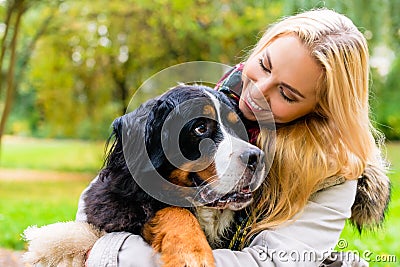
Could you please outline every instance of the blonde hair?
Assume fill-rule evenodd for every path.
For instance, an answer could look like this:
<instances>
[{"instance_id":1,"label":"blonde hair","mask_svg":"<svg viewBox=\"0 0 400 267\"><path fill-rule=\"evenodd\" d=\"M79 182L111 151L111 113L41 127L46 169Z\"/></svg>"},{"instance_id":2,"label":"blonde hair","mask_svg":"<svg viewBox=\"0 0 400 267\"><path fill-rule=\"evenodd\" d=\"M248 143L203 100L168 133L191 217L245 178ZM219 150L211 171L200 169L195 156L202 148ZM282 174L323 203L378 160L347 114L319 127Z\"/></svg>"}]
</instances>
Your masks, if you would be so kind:
<instances>
[{"instance_id":1,"label":"blonde hair","mask_svg":"<svg viewBox=\"0 0 400 267\"><path fill-rule=\"evenodd\" d=\"M259 231L277 226L291 219L303 209L308 199L328 177L343 177L348 180L356 179L361 175L368 164L379 165L380 153L376 138L380 134L372 127L369 117L368 89L369 85L369 61L368 47L364 37L350 19L333 11L325 9L304 12L281 20L268 29L251 52L249 58L256 55L277 38L286 35L297 36L308 49L310 53L323 69L321 78L317 81L317 106L315 112L304 117L291 124L280 128L276 130L276 139L270 141L268 130L262 130L259 137L259 145L265 149L275 146L275 154L271 169L261 192L259 200L253 204L258 217L256 221L252 226L248 237Z\"/></svg>"}]
</instances>

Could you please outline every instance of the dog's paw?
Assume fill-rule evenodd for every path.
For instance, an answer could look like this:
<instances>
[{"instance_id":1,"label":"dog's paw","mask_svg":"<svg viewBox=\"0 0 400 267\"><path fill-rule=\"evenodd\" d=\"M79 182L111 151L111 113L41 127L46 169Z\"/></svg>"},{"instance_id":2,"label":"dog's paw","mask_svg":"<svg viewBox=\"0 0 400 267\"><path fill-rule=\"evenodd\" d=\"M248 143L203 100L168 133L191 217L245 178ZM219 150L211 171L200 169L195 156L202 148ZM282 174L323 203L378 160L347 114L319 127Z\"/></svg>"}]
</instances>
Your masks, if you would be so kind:
<instances>
[{"instance_id":1,"label":"dog's paw","mask_svg":"<svg viewBox=\"0 0 400 267\"><path fill-rule=\"evenodd\" d=\"M193 243L189 245L187 244L178 244L180 245L175 244L173 249L173 253L168 253L168 250L163 250L161 258L163 262L163 267L215 267L214 259L211 248L208 245L204 247L199 244L194 244L195 240L191 240Z\"/></svg>"},{"instance_id":2,"label":"dog's paw","mask_svg":"<svg viewBox=\"0 0 400 267\"><path fill-rule=\"evenodd\" d=\"M175 207L168 207L157 212L155 217L145 225L143 235L146 241L157 251L161 253L161 259L163 263L163 267L215 267L212 251L202 230L196 218L187 209Z\"/></svg>"},{"instance_id":3,"label":"dog's paw","mask_svg":"<svg viewBox=\"0 0 400 267\"><path fill-rule=\"evenodd\" d=\"M184 226L181 226L177 232L171 230L165 234L164 238L161 241L161 259L164 263L163 267L215 267L215 265L212 250L208 243L204 234L201 230L197 223L190 223Z\"/></svg>"}]
</instances>

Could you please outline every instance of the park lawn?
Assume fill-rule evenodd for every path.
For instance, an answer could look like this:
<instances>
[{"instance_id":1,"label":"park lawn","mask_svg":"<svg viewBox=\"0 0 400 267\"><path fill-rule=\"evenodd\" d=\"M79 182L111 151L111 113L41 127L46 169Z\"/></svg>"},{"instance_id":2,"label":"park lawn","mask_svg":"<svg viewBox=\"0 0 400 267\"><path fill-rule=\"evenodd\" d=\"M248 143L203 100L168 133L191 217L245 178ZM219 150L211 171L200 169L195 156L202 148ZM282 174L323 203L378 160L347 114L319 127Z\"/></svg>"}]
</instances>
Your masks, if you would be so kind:
<instances>
[{"instance_id":1,"label":"park lawn","mask_svg":"<svg viewBox=\"0 0 400 267\"><path fill-rule=\"evenodd\" d=\"M81 179L41 181L13 181L0 179L0 247L22 250L26 247L21 238L21 234L28 225L43 225L59 221L74 220L79 195L88 184L90 179ZM103 152L103 144L77 141L56 141L52 140L46 149L37 147L44 145L45 147L47 142L35 144L22 144L6 142L3 148L3 156L5 160L6 167L19 166L26 167L27 165L34 169L53 170L93 171L93 177L98 168L100 160L89 157L81 157L83 153L93 153L89 150L97 150L95 158ZM389 175L393 184L392 199L386 221L381 230L373 233L365 232L360 235L352 226L346 225L341 237L348 244L344 250L355 250L362 256L362 252L369 251L375 255L394 255L400 250L398 221L400 221L400 143L389 143L387 147L389 159L392 163L393 172ZM15 150L11 154L22 155L26 152L31 155L18 157L18 164L14 162L13 157L9 154L11 150ZM44 162L38 160L31 164L32 157L47 158ZM63 153L72 153L67 150L76 151L65 159ZM89 168L81 167L96 162ZM80 150L75 147L83 146L84 150ZM87 150L90 152L81 152Z\"/></svg>"},{"instance_id":2,"label":"park lawn","mask_svg":"<svg viewBox=\"0 0 400 267\"><path fill-rule=\"evenodd\" d=\"M39 139L18 137L6 136L3 141L0 159L0 168L11 169L22 169L47 170L75 172L91 172L99 170L101 166L104 154L105 145L105 141L95 142L76 140Z\"/></svg>"},{"instance_id":3,"label":"park lawn","mask_svg":"<svg viewBox=\"0 0 400 267\"><path fill-rule=\"evenodd\" d=\"M31 225L37 225L39 226L60 221L74 220L75 216L79 195L88 184L88 180L79 181L75 179L71 181L0 181L0 247L4 247L12 249L21 250L25 248L25 244L21 238L21 234L25 228Z\"/></svg>"},{"instance_id":4,"label":"park lawn","mask_svg":"<svg viewBox=\"0 0 400 267\"><path fill-rule=\"evenodd\" d=\"M73 220L76 212L79 195L102 166L105 142L94 142L75 140L40 139L6 136L3 141L0 162L0 247L22 250L26 246L21 238L21 234L28 225L43 225L60 221ZM11 177L5 177L10 174L10 170L22 171L22 173L27 175L26 179ZM49 179L44 181L43 177Z\"/></svg>"},{"instance_id":5,"label":"park lawn","mask_svg":"<svg viewBox=\"0 0 400 267\"><path fill-rule=\"evenodd\" d=\"M386 218L382 228L375 231L364 231L360 234L354 227L349 224L347 224L341 236L341 240L345 245L344 251L354 251L365 258L367 257L371 259L370 266L375 266L379 258L386 259L384 258L394 259L393 255L395 256L397 264L400 260L400 241L399 243L400 234L398 222L400 221L400 143L387 143L387 156L391 164L391 171L389 175L392 183L392 194ZM385 264L379 266L393 266L393 262L387 261ZM336 250L343 250L337 247ZM384 262L379 263L383 264Z\"/></svg>"}]
</instances>

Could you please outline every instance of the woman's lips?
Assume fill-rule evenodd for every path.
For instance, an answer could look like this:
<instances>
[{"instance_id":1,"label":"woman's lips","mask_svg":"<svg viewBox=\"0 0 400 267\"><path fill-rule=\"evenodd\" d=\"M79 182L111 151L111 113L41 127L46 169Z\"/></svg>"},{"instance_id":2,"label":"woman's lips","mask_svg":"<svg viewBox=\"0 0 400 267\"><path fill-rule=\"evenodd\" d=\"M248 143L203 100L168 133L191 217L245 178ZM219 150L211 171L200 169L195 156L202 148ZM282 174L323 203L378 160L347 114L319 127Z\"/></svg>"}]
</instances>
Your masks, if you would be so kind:
<instances>
[{"instance_id":1,"label":"woman's lips","mask_svg":"<svg viewBox=\"0 0 400 267\"><path fill-rule=\"evenodd\" d=\"M245 101L244 101L249 108L253 111L270 111L270 108L264 108L258 104L256 102L251 96L250 93L247 93L245 97ZM265 105L269 105L266 102L265 103ZM264 101L266 100L262 100Z\"/></svg>"},{"instance_id":2,"label":"woman's lips","mask_svg":"<svg viewBox=\"0 0 400 267\"><path fill-rule=\"evenodd\" d=\"M251 96L248 92L243 95L243 96L241 100L245 105L247 108L249 112L251 112L253 119L249 118L248 119L257 121L264 124L267 123L267 124L274 123L274 117L269 106L267 102L265 102L264 106L268 106L268 108L264 108L257 103ZM263 101L266 101L265 98Z\"/></svg>"},{"instance_id":3,"label":"woman's lips","mask_svg":"<svg viewBox=\"0 0 400 267\"><path fill-rule=\"evenodd\" d=\"M269 125L275 123L274 115L273 115L269 104L263 96L261 99L252 97L252 93L258 92L255 90L259 90L253 82L248 79L243 79L243 88L242 95L240 101L245 105L245 109L244 114L248 113L247 116L245 115L246 118L253 121L257 121L260 123Z\"/></svg>"},{"instance_id":4,"label":"woman's lips","mask_svg":"<svg viewBox=\"0 0 400 267\"><path fill-rule=\"evenodd\" d=\"M262 111L263 109L252 100L249 95L247 95L246 102L247 105L252 109L259 110L257 111Z\"/></svg>"}]
</instances>

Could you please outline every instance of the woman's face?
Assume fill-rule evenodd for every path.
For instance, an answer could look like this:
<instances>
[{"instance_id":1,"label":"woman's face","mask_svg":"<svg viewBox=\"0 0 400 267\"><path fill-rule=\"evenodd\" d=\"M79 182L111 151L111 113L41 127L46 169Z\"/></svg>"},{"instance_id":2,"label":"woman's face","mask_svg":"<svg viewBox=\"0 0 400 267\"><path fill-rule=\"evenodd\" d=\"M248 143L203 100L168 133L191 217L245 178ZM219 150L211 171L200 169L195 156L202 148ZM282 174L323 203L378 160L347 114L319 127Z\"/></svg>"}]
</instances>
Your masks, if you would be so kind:
<instances>
[{"instance_id":1,"label":"woman's face","mask_svg":"<svg viewBox=\"0 0 400 267\"><path fill-rule=\"evenodd\" d=\"M310 113L313 111L317 103L316 98L316 89L318 79L322 73L322 69L312 57L307 49L296 36L284 36L276 39L257 54L252 55L245 64L242 77L243 83L243 89L240 99L239 106L246 119L271 122L271 112L276 123L287 123Z\"/></svg>"}]
</instances>

